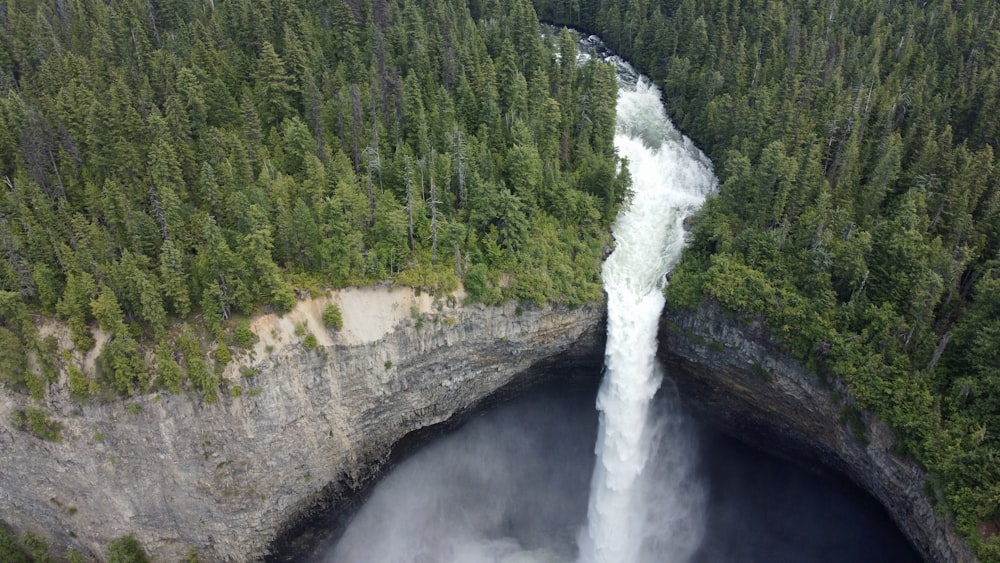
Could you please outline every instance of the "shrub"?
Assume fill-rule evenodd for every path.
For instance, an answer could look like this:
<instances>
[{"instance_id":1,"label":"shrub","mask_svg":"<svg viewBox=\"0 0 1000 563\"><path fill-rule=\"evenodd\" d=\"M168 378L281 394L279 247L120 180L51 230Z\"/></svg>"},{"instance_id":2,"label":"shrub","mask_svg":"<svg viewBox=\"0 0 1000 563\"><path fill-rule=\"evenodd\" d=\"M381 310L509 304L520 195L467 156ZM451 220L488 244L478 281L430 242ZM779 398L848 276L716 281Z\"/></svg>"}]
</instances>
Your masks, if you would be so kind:
<instances>
[{"instance_id":1,"label":"shrub","mask_svg":"<svg viewBox=\"0 0 1000 563\"><path fill-rule=\"evenodd\" d=\"M224 341L220 338L217 343L217 347L214 353L217 371L222 371L225 367L232 360L232 355L229 348Z\"/></svg>"},{"instance_id":2,"label":"shrub","mask_svg":"<svg viewBox=\"0 0 1000 563\"><path fill-rule=\"evenodd\" d=\"M255 344L259 339L257 335L251 330L249 322L245 320L241 320L236 326L235 329L236 345L241 348L249 348Z\"/></svg>"},{"instance_id":3,"label":"shrub","mask_svg":"<svg viewBox=\"0 0 1000 563\"><path fill-rule=\"evenodd\" d=\"M484 264L476 264L467 271L464 280L465 288L471 300L488 305L496 305L503 301L501 292L491 283L488 267Z\"/></svg>"},{"instance_id":4,"label":"shrub","mask_svg":"<svg viewBox=\"0 0 1000 563\"><path fill-rule=\"evenodd\" d=\"M13 411L12 415L15 426L20 430L29 432L37 437L48 441L57 442L61 442L62 438L61 433L63 426L60 422L49 419L44 410L34 407L29 407L25 409L20 409Z\"/></svg>"},{"instance_id":5,"label":"shrub","mask_svg":"<svg viewBox=\"0 0 1000 563\"><path fill-rule=\"evenodd\" d=\"M276 312L281 313L289 311L295 306L297 299L293 288L288 283L282 283L274 289L271 301Z\"/></svg>"},{"instance_id":6,"label":"shrub","mask_svg":"<svg viewBox=\"0 0 1000 563\"><path fill-rule=\"evenodd\" d=\"M141 391L145 389L147 381L147 376L144 362L140 355L137 342L129 336L117 335L105 345L97 359L97 365L102 376L119 394L124 396L133 394L137 389Z\"/></svg>"},{"instance_id":7,"label":"shrub","mask_svg":"<svg viewBox=\"0 0 1000 563\"><path fill-rule=\"evenodd\" d=\"M11 563L28 563L33 560L22 547L14 536L10 534L2 527L0 527L0 560Z\"/></svg>"},{"instance_id":8,"label":"shrub","mask_svg":"<svg viewBox=\"0 0 1000 563\"><path fill-rule=\"evenodd\" d=\"M303 340L303 344L307 349L311 350L315 350L318 346L318 342L316 336L310 332Z\"/></svg>"},{"instance_id":9,"label":"shrub","mask_svg":"<svg viewBox=\"0 0 1000 563\"><path fill-rule=\"evenodd\" d=\"M107 563L148 563L150 560L143 547L132 534L114 540L108 545L107 556Z\"/></svg>"},{"instance_id":10,"label":"shrub","mask_svg":"<svg viewBox=\"0 0 1000 563\"><path fill-rule=\"evenodd\" d=\"M67 364L67 371L71 397L78 401L84 400L97 393L97 383L88 379L80 368L74 363Z\"/></svg>"},{"instance_id":11,"label":"shrub","mask_svg":"<svg viewBox=\"0 0 1000 563\"><path fill-rule=\"evenodd\" d=\"M340 331L343 327L343 321L342 312L338 304L334 303L329 303L325 309L322 317L325 326Z\"/></svg>"}]
</instances>

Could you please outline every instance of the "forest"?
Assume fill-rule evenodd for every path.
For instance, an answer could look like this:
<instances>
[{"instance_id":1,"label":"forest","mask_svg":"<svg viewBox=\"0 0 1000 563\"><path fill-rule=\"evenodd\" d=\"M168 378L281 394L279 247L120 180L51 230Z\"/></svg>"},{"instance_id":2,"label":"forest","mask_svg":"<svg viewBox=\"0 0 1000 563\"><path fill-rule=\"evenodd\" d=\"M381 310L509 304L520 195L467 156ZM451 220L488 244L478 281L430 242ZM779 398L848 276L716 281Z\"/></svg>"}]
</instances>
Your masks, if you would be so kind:
<instances>
[{"instance_id":1,"label":"forest","mask_svg":"<svg viewBox=\"0 0 1000 563\"><path fill-rule=\"evenodd\" d=\"M260 311L287 311L304 292L385 281L446 294L462 283L472 300L578 305L602 299L598 264L611 243L608 226L629 190L627 167L613 152L615 77L612 69L595 61L577 67L577 42L567 33L543 38L538 20L593 31L662 87L671 118L714 160L721 187L693 223L688 248L667 289L670 307L692 307L711 299L735 315L765 323L788 349L843 395L845 425L867 411L894 428L900 454L916 459L932 477L927 491L984 560L1000 561L1000 168L996 151L1000 130L1000 6L993 0L930 0L920 3L849 0L451 0L9 0L0 11L0 383L41 402L64 370L74 399L89 402L156 390L190 393L207 402L218 400L221 369L249 339L245 318ZM69 325L74 347L64 351L38 328L51 317ZM82 373L81 360L99 332L107 337L94 379ZM25 428L46 430L43 410L21 412Z\"/></svg>"},{"instance_id":2,"label":"forest","mask_svg":"<svg viewBox=\"0 0 1000 563\"><path fill-rule=\"evenodd\" d=\"M951 518L982 560L1000 561L1000 167L995 150L1000 133L1000 5L990 0L932 0L922 3L827 0L536 1L541 19L574 25L597 33L662 87L670 114L680 128L699 143L714 162L721 188L700 213L681 262L666 291L672 307L691 307L711 299L739 317L764 322L784 345L834 389L843 382L849 392L842 397L845 421L856 420L861 408L893 427L900 454L916 459L932 475L929 491L939 511Z\"/></svg>"},{"instance_id":3,"label":"forest","mask_svg":"<svg viewBox=\"0 0 1000 563\"><path fill-rule=\"evenodd\" d=\"M535 10L524 0L470 7L461 2L167 1L16 0L0 6L0 242L0 382L39 400L65 370L74 399L106 400L153 390L192 391L209 402L218 400L219 374L238 349L253 343L245 318L260 311L286 312L303 293L386 281L448 295L463 281L470 299L490 304L509 299L576 306L601 299L599 264L609 243L608 226L628 189L629 179L613 150L616 80L612 67L594 61L578 66L576 39L568 33L542 38ZM72 338L71 351L37 331L39 315L68 323ZM98 359L96 379L82 373L81 358L95 346L95 328L107 339Z\"/></svg>"}]
</instances>

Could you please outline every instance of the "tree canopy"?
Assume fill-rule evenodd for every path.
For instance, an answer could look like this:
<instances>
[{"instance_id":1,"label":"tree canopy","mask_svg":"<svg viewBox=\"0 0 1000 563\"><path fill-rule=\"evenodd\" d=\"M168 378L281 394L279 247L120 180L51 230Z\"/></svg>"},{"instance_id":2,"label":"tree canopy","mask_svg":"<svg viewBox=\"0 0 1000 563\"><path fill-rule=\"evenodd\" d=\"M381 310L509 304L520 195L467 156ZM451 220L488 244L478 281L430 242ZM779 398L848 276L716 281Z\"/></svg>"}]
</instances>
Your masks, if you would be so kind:
<instances>
[{"instance_id":1,"label":"tree canopy","mask_svg":"<svg viewBox=\"0 0 1000 563\"><path fill-rule=\"evenodd\" d=\"M543 39L534 7L525 0L511 0L473 5L447 0L354 1L274 0L59 2L17 0L0 5L0 288L0 381L41 398L47 384L28 367L37 344L29 313L61 316L71 328L74 351L63 358L75 367L94 344L95 328L109 337L98 363L102 387L126 395L160 385L179 390L177 371L200 373L188 385L212 398L216 381L192 355L158 354L153 366L144 352L166 342L181 348L175 322L192 322L220 347L233 343L228 319L264 310L285 311L295 304L296 290L364 284L388 279L431 291L450 292L473 271L470 298L492 303L507 299L575 306L600 299L599 263L609 240L607 228L628 185L612 145L612 132L598 116L614 115L616 83L611 66L559 56L560 38Z\"/></svg>"}]
</instances>

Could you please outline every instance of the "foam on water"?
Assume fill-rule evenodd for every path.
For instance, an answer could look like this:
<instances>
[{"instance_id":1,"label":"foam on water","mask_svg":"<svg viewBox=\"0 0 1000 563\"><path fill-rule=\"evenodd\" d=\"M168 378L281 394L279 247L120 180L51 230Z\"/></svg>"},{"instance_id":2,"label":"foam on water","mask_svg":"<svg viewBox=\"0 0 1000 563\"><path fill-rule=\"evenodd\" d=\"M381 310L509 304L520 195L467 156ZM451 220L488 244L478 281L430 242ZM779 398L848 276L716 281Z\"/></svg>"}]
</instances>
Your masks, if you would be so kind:
<instances>
[{"instance_id":1,"label":"foam on water","mask_svg":"<svg viewBox=\"0 0 1000 563\"><path fill-rule=\"evenodd\" d=\"M680 424L665 424L671 413L658 420L650 416L651 399L661 385L662 375L655 363L657 325L664 303L662 292L666 274L679 257L684 241L683 220L700 206L716 183L707 159L668 122L658 90L619 59L613 63L627 69L619 72L618 118L615 145L620 155L626 158L633 181L633 197L616 219L613 232L617 246L601 270L608 299L608 332L604 379L596 402L601 414L587 525L579 537L580 560L585 563L631 563L643 560L649 543L657 544L657 560L685 560L697 547L701 532L689 520L700 512L704 498L690 482L693 472L695 451ZM651 495L648 465L656 431L677 433L654 440L671 449L657 456L657 495ZM673 522L671 530L657 527L653 523ZM648 502L653 496L659 499L655 507Z\"/></svg>"}]
</instances>

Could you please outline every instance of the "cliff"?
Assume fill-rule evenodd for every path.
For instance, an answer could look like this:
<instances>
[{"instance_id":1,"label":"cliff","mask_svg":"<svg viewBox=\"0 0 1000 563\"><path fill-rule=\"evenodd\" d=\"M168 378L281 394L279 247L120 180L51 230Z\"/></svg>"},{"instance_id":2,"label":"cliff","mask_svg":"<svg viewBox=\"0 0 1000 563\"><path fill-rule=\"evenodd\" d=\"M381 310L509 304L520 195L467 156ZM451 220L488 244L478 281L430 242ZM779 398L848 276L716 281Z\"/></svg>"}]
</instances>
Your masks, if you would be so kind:
<instances>
[{"instance_id":1,"label":"cliff","mask_svg":"<svg viewBox=\"0 0 1000 563\"><path fill-rule=\"evenodd\" d=\"M893 438L888 428L869 414L846 407L846 390L836 382L824 382L790 357L760 324L737 321L723 313L718 307L708 303L694 312L668 311L661 319L659 356L691 405L724 430L759 448L820 468L831 468L848 477L880 501L926 561L975 561L968 547L942 515L935 512L928 496L927 475L915 462L895 454Z\"/></svg>"},{"instance_id":2,"label":"cliff","mask_svg":"<svg viewBox=\"0 0 1000 563\"><path fill-rule=\"evenodd\" d=\"M45 400L51 418L63 423L62 442L44 441L14 427L12 411L30 406L28 399L0 392L0 517L19 531L34 531L57 546L69 546L89 556L99 556L110 540L131 532L159 561L179 560L194 547L202 561L244 561L264 557L275 540L342 493L364 485L389 458L392 446L409 433L442 422L473 407L499 389L524 384L545 376L554 368L601 365L604 309L597 307L577 309L463 306L416 295L409 289L350 290L303 302L283 317L263 316L250 325L261 341L228 367L219 403L206 405L191 397L162 394L106 404L75 404L58 385ZM322 326L321 314L328 301L339 301L345 318L342 332L329 331ZM315 335L318 347L309 350L302 342L304 333ZM245 390L239 396L225 391L238 385Z\"/></svg>"},{"instance_id":3,"label":"cliff","mask_svg":"<svg viewBox=\"0 0 1000 563\"><path fill-rule=\"evenodd\" d=\"M152 395L122 403L78 405L58 385L46 400L50 415L64 425L62 442L47 442L14 428L11 413L30 404L23 398L0 393L0 517L19 531L35 531L55 544L98 557L109 540L131 532L160 560L178 560L194 547L203 561L242 561L263 558L279 542L294 541L301 525L331 505L344 506L390 462L394 445L437 424L455 420L501 390L531 384L553 374L579 371L593 374L603 357L604 310L599 307L578 309L462 306L401 290L350 290L304 301L284 317L262 316L251 325L260 339L254 350L239 357L225 374L228 388L240 385L246 390L238 397L223 392L219 404L204 404L188 396ZM757 446L804 463L841 472L878 498L925 558L934 561L972 561L972 554L926 497L927 475L913 462L895 455L891 432L868 414L844 407L844 390L834 382L825 383L786 355L760 324L737 321L708 304L695 312L668 311L662 319L659 354L690 404L729 433ZM321 312L331 300L342 306L345 327L339 333L322 328ZM305 333L316 335L317 349L301 344Z\"/></svg>"}]
</instances>

